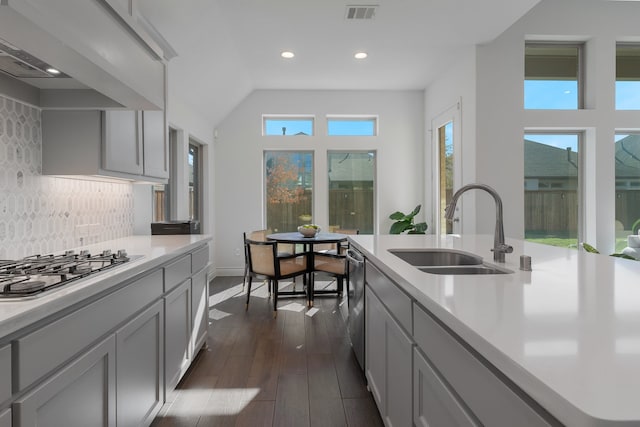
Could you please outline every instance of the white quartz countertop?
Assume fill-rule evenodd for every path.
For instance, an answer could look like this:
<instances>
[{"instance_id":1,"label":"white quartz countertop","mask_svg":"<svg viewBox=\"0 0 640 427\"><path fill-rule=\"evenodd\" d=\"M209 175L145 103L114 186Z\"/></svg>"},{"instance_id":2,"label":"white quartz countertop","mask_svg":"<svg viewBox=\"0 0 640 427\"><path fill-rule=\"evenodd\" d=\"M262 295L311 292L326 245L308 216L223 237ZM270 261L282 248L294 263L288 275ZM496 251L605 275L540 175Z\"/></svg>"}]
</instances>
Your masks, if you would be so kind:
<instances>
[{"instance_id":1,"label":"white quartz countertop","mask_svg":"<svg viewBox=\"0 0 640 427\"><path fill-rule=\"evenodd\" d=\"M494 264L492 252L493 236L380 235L376 236L349 236L356 248L419 303L436 316L564 424L574 426L640 425L640 262L510 239L506 242L514 247L514 253L506 255L506 263L499 266L512 270L513 274L491 275L437 275L422 272L387 251L396 248L452 248L480 255L487 264ZM523 253L532 257L532 272L519 271L519 258Z\"/></svg>"},{"instance_id":2,"label":"white quartz countertop","mask_svg":"<svg viewBox=\"0 0 640 427\"><path fill-rule=\"evenodd\" d=\"M31 299L17 300L0 300L0 342L9 338L11 334L52 314L71 306L76 303L106 291L110 288L144 273L166 262L171 259L196 248L211 240L209 235L166 235L164 236L131 236L75 248L76 252L87 248L91 253L99 253L106 249L114 251L125 249L132 260L122 265L71 283ZM134 256L143 256L138 258Z\"/></svg>"}]
</instances>

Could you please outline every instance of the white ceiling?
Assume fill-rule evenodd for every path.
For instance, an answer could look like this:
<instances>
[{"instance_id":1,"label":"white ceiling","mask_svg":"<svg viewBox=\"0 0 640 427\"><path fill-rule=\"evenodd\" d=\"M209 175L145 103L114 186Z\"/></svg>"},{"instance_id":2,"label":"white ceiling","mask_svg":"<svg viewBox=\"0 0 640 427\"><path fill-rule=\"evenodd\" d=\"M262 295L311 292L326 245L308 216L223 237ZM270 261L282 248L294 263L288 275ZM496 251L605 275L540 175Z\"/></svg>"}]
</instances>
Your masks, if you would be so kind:
<instances>
[{"instance_id":1,"label":"white ceiling","mask_svg":"<svg viewBox=\"0 0 640 427\"><path fill-rule=\"evenodd\" d=\"M137 0L138 11L150 21L179 55L171 60L169 68L171 100L179 99L216 124L254 89L423 89L452 63L460 50L493 40L541 0L379 0L352 2L344 0ZM345 19L346 5L379 5L375 19L368 21L349 21ZM297 55L291 61L279 57L282 50L292 50ZM361 61L355 60L352 55L359 50L366 51L370 57Z\"/></svg>"}]
</instances>

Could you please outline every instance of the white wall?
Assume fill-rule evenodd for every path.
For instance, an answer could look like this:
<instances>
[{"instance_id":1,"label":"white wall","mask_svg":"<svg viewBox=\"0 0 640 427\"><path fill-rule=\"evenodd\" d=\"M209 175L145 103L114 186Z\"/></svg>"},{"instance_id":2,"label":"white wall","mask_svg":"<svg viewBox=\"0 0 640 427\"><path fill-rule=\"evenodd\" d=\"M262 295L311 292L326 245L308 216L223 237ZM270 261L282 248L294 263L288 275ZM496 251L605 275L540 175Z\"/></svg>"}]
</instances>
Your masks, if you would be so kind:
<instances>
[{"instance_id":1,"label":"white wall","mask_svg":"<svg viewBox=\"0 0 640 427\"><path fill-rule=\"evenodd\" d=\"M453 81L462 86L456 91L447 75L430 86L426 93L427 119L433 109L432 105L443 106L450 101L442 93L455 95L459 92L463 100L463 112L465 156L472 154L467 151L469 143L475 146L475 180L495 187L502 197L505 207L505 234L519 239L524 235L523 138L525 129L584 130L587 139L583 150L585 154L586 200L586 231L585 240L604 251L613 250L614 236L614 183L613 136L616 128L629 130L640 128L640 111L614 111L615 41L640 41L640 27L637 19L640 14L640 4L633 2L615 2L596 0L543 0L526 15L491 43L477 47L475 70L476 99L475 114L469 110L470 104L465 101L468 89L472 90L474 77L463 73ZM523 106L524 40L586 41L586 109L578 111L524 111ZM488 197L477 197L477 231L492 234L495 220L493 201ZM470 128L466 120L475 118L475 132L467 132ZM468 64L469 72L474 66Z\"/></svg>"},{"instance_id":2,"label":"white wall","mask_svg":"<svg viewBox=\"0 0 640 427\"><path fill-rule=\"evenodd\" d=\"M425 154L425 164L430 172L430 178L425 188L425 198L426 210L429 214L430 223L435 223L439 208L435 202L438 193L433 184L437 176L438 161L433 142L433 134L438 129L432 129L432 120L443 112L459 103L460 107L461 129L460 135L454 135L454 139L460 138L462 150L462 167L461 176L463 185L469 183L476 182L475 149L476 103L476 87L475 83L476 63L476 47L469 47L466 51L460 52L457 62L449 67L447 72L434 81L425 91L425 111L427 134ZM475 193L468 193L461 202L463 207L462 218L462 233L475 233Z\"/></svg>"},{"instance_id":3,"label":"white wall","mask_svg":"<svg viewBox=\"0 0 640 427\"><path fill-rule=\"evenodd\" d=\"M242 231L263 228L264 221L263 192L263 151L285 149L292 150L314 150L314 222L326 226L328 217L327 162L327 150L377 150L377 175L376 232L387 233L391 223L387 216L396 210L408 211L423 202L425 175L423 166L424 100L422 91L292 91L261 90L252 92L218 127L218 136L214 145L215 156L214 175L216 206L215 230L216 266L218 275L241 274L244 263L242 248ZM375 137L326 137L326 114L367 114L379 116L379 135ZM262 114L309 114L316 116L315 137L262 136Z\"/></svg>"}]
</instances>

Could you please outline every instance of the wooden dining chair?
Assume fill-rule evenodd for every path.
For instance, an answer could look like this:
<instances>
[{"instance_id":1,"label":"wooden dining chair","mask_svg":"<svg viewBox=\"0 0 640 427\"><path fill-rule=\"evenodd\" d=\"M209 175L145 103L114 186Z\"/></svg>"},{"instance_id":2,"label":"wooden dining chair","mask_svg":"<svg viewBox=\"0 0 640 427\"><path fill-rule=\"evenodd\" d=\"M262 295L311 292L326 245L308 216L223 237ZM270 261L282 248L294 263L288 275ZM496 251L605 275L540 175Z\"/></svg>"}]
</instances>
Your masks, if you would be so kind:
<instances>
[{"instance_id":1,"label":"wooden dining chair","mask_svg":"<svg viewBox=\"0 0 640 427\"><path fill-rule=\"evenodd\" d=\"M285 291L283 292L279 290L279 281L302 275L304 277L308 270L308 254L304 253L279 256L277 250L277 242L273 241L255 241L247 238L247 252L249 269L248 274L246 309L248 310L252 283L253 278L270 281L272 290L274 318L277 314L278 295L305 295L309 302L309 297L306 290L298 291Z\"/></svg>"},{"instance_id":2,"label":"wooden dining chair","mask_svg":"<svg viewBox=\"0 0 640 427\"><path fill-rule=\"evenodd\" d=\"M309 301L309 305L313 307L315 294L337 293L339 297L343 295L344 282L347 281L347 292L348 290L348 267L346 254L339 254L327 252L314 252L313 257L313 272L312 277L308 285ZM322 272L334 277L336 282L336 289L329 289L315 290L315 272Z\"/></svg>"},{"instance_id":3,"label":"wooden dining chair","mask_svg":"<svg viewBox=\"0 0 640 427\"><path fill-rule=\"evenodd\" d=\"M273 232L269 229L263 229L261 230L255 230L247 232L243 232L244 259L245 263L243 278L243 285L242 289L244 290L249 274L249 266L248 253L247 240L266 242L267 241L266 237ZM287 256L295 253L295 245L291 244L283 244L281 243L277 245L278 251L278 256ZM269 282L269 294L271 294L271 285Z\"/></svg>"}]
</instances>

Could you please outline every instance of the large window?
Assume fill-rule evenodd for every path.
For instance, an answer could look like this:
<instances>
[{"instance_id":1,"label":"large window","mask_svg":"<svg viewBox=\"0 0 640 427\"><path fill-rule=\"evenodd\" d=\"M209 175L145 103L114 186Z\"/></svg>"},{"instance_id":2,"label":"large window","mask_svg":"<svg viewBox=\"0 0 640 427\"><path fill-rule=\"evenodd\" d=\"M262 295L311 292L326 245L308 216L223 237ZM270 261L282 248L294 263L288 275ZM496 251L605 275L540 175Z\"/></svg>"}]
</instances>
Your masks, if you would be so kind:
<instances>
[{"instance_id":1,"label":"large window","mask_svg":"<svg viewBox=\"0 0 640 427\"><path fill-rule=\"evenodd\" d=\"M616 109L621 110L640 110L640 45L636 44L618 44L616 50L616 98L615 96Z\"/></svg>"},{"instance_id":2,"label":"large window","mask_svg":"<svg viewBox=\"0 0 640 427\"><path fill-rule=\"evenodd\" d=\"M524 109L578 109L582 107L581 53L582 45L556 44L542 44L526 43L525 49Z\"/></svg>"},{"instance_id":3,"label":"large window","mask_svg":"<svg viewBox=\"0 0 640 427\"><path fill-rule=\"evenodd\" d=\"M314 116L263 116L263 135L268 136L310 136L314 134Z\"/></svg>"},{"instance_id":4,"label":"large window","mask_svg":"<svg viewBox=\"0 0 640 427\"><path fill-rule=\"evenodd\" d=\"M264 156L266 223L267 227L275 232L284 232L295 231L299 225L313 222L312 210L313 190L313 153L301 151L265 151Z\"/></svg>"},{"instance_id":5,"label":"large window","mask_svg":"<svg viewBox=\"0 0 640 427\"><path fill-rule=\"evenodd\" d=\"M329 229L357 229L362 234L374 234L374 197L376 162L375 152L329 151L328 157L329 207Z\"/></svg>"},{"instance_id":6,"label":"large window","mask_svg":"<svg viewBox=\"0 0 640 427\"><path fill-rule=\"evenodd\" d=\"M627 246L627 234L637 234L640 227L640 134L617 134L615 140L615 194L616 238L616 252L619 252Z\"/></svg>"},{"instance_id":7,"label":"large window","mask_svg":"<svg viewBox=\"0 0 640 427\"><path fill-rule=\"evenodd\" d=\"M580 187L579 134L542 134L526 133L524 141L524 158L525 180L524 184L525 200L525 239L555 246L576 247L580 236Z\"/></svg>"},{"instance_id":8,"label":"large window","mask_svg":"<svg viewBox=\"0 0 640 427\"><path fill-rule=\"evenodd\" d=\"M168 139L169 137L169 154L170 176L167 184L153 184L153 221L156 222L169 220L171 215L171 202L172 192L175 192L175 183L176 169L175 152L177 144L177 130L169 127Z\"/></svg>"},{"instance_id":9,"label":"large window","mask_svg":"<svg viewBox=\"0 0 640 427\"><path fill-rule=\"evenodd\" d=\"M330 136L373 136L377 135L377 118L370 116L327 116L327 134Z\"/></svg>"},{"instance_id":10,"label":"large window","mask_svg":"<svg viewBox=\"0 0 640 427\"><path fill-rule=\"evenodd\" d=\"M448 121L437 129L439 166L440 220L441 234L451 234L453 231L452 223L446 220L444 216L445 209L449 204L453 195L454 161L453 128L453 121Z\"/></svg>"}]
</instances>

